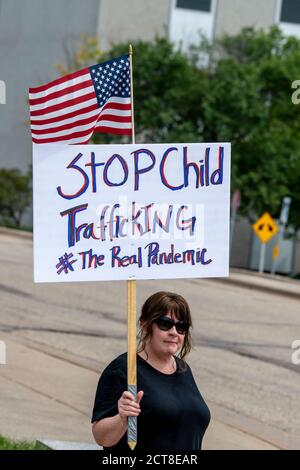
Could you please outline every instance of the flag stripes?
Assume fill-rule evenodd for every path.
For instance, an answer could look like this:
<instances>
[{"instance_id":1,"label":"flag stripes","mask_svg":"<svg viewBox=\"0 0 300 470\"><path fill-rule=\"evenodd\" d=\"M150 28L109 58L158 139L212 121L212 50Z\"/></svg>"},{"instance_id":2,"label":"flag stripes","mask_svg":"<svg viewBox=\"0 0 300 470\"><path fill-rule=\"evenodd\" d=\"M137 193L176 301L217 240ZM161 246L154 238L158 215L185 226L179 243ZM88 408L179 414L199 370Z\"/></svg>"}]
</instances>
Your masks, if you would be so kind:
<instances>
[{"instance_id":1,"label":"flag stripes","mask_svg":"<svg viewBox=\"0 0 300 470\"><path fill-rule=\"evenodd\" d=\"M131 100L128 87L129 68L129 62L126 55L117 59L85 69L57 79L48 84L29 89L30 120L33 143L52 143L57 142L73 144L87 143L95 132L100 132L125 135L130 135L132 131Z\"/></svg>"}]
</instances>

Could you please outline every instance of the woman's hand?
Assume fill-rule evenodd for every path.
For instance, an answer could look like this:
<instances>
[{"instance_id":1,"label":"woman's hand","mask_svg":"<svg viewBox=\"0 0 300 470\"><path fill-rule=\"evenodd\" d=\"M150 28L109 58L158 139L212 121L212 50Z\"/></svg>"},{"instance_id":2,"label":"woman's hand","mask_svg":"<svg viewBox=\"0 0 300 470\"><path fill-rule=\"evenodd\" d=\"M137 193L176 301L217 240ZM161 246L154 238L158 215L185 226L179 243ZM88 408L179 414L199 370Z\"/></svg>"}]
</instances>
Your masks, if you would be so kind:
<instances>
[{"instance_id":1,"label":"woman's hand","mask_svg":"<svg viewBox=\"0 0 300 470\"><path fill-rule=\"evenodd\" d=\"M127 421L128 416L139 416L139 415L141 411L139 404L144 394L144 392L143 391L139 391L137 395L137 400L136 402L132 393L128 391L124 391L121 397L118 401L118 411L122 421Z\"/></svg>"}]
</instances>

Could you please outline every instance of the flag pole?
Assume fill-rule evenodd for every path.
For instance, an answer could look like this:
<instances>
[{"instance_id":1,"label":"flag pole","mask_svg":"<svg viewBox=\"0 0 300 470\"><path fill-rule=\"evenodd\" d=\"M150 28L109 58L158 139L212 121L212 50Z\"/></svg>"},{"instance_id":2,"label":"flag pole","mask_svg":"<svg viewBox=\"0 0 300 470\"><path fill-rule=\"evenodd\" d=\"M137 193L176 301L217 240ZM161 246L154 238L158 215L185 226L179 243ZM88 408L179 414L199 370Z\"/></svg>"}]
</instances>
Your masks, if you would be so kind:
<instances>
[{"instance_id":1,"label":"flag pole","mask_svg":"<svg viewBox=\"0 0 300 470\"><path fill-rule=\"evenodd\" d=\"M136 400L137 395L136 350L136 280L127 280L127 326L128 330L127 363L127 380L128 390L133 394ZM134 451L137 441L137 417L128 417L127 441L130 448ZM134 110L133 89L133 78L132 59L133 51L131 43L129 49L130 77L131 107L132 135L132 144L135 144Z\"/></svg>"},{"instance_id":2,"label":"flag pole","mask_svg":"<svg viewBox=\"0 0 300 470\"><path fill-rule=\"evenodd\" d=\"M133 90L133 63L132 59L133 53L133 49L131 44L129 44L129 53L130 73L130 82L131 102L131 112L132 120L131 118L132 124L132 144L135 144L135 128L134 113L134 109Z\"/></svg>"}]
</instances>

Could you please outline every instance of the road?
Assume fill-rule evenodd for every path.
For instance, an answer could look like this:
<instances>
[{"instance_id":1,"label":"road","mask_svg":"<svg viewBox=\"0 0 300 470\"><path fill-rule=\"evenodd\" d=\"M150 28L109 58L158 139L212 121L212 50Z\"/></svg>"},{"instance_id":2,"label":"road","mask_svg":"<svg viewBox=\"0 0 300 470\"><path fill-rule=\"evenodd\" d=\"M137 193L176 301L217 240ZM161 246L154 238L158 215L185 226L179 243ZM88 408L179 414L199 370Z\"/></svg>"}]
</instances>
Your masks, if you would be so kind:
<instances>
[{"instance_id":1,"label":"road","mask_svg":"<svg viewBox=\"0 0 300 470\"><path fill-rule=\"evenodd\" d=\"M114 357L126 350L126 282L34 284L32 278L32 239L1 233L0 238L0 312L0 340L5 341L7 350L7 365L0 365L0 433L14 437L91 441L89 418L99 373ZM149 295L158 290L176 291L187 298L191 307L194 325L192 330L193 348L188 360L200 389L211 409L213 419L205 441L205 448L300 448L300 367L291 363L291 343L300 337L300 300L222 282L215 279L186 279L188 280L138 281L138 308Z\"/></svg>"}]
</instances>

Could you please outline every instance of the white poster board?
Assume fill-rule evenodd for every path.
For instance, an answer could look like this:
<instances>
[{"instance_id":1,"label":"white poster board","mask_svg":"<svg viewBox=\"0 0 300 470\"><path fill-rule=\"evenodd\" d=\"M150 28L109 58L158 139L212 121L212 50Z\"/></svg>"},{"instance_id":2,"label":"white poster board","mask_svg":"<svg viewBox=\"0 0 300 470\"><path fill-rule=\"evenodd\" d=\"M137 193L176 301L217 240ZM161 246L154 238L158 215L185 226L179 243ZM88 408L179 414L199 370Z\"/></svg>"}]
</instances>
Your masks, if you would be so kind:
<instances>
[{"instance_id":1,"label":"white poster board","mask_svg":"<svg viewBox=\"0 0 300 470\"><path fill-rule=\"evenodd\" d=\"M203 143L196 144L80 145L50 144L33 145L34 227L34 282L60 282L112 280L209 277L227 276L229 268L230 143Z\"/></svg>"}]
</instances>

